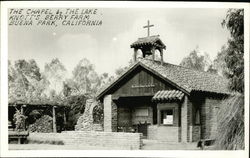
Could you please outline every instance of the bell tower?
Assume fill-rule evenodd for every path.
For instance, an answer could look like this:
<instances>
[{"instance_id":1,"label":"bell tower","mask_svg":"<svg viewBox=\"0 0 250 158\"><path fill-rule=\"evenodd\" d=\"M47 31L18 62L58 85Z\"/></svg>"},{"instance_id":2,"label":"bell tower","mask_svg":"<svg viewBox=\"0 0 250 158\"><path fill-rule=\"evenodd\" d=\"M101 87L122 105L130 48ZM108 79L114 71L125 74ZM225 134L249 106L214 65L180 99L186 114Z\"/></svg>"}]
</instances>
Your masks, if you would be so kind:
<instances>
[{"instance_id":1,"label":"bell tower","mask_svg":"<svg viewBox=\"0 0 250 158\"><path fill-rule=\"evenodd\" d=\"M159 35L150 36L150 27L152 27L155 25L150 25L150 21L147 22L149 23L145 26L143 26L143 28L147 28L147 37L139 38L138 39L138 40L133 43L132 43L130 47L134 49L134 57L133 55L134 63L137 59L137 55L139 48L142 52L143 58L144 58L151 55L152 56L152 60L155 60L155 53L157 49L160 52L161 62L163 65L163 49L166 49L166 47L164 43L163 43L159 37Z\"/></svg>"}]
</instances>

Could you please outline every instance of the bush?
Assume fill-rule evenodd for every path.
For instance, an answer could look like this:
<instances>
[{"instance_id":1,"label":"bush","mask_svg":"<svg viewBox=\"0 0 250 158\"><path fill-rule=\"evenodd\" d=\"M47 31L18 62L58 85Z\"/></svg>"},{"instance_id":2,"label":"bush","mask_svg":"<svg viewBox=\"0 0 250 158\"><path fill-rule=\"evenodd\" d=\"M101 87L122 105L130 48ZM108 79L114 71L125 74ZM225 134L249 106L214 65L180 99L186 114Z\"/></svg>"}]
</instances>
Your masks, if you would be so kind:
<instances>
[{"instance_id":1,"label":"bush","mask_svg":"<svg viewBox=\"0 0 250 158\"><path fill-rule=\"evenodd\" d=\"M221 150L233 150L244 149L244 96L240 94L235 94L235 95L223 101L223 102L218 114L218 130L215 144L215 148Z\"/></svg>"},{"instance_id":2,"label":"bush","mask_svg":"<svg viewBox=\"0 0 250 158\"><path fill-rule=\"evenodd\" d=\"M104 108L103 110L103 105L100 103L98 103L98 105L94 107L93 112L93 123L99 124L103 124L104 115L103 112Z\"/></svg>"},{"instance_id":3,"label":"bush","mask_svg":"<svg viewBox=\"0 0 250 158\"><path fill-rule=\"evenodd\" d=\"M74 130L75 126L77 123L77 121L82 114L84 113L85 107L86 102L87 98L85 95L74 95L76 96L71 96L67 97L67 104L70 108L68 112L67 113L68 118L67 120L66 129L69 130Z\"/></svg>"},{"instance_id":4,"label":"bush","mask_svg":"<svg viewBox=\"0 0 250 158\"><path fill-rule=\"evenodd\" d=\"M25 129L25 121L27 117L22 114L21 113L19 110L16 110L16 113L14 115L14 119L13 120L15 123L15 128L16 126L15 130L18 131L24 131Z\"/></svg>"},{"instance_id":5,"label":"bush","mask_svg":"<svg viewBox=\"0 0 250 158\"><path fill-rule=\"evenodd\" d=\"M64 142L60 140L48 138L39 139L37 138L29 138L28 141L29 144L44 144L59 145L64 145Z\"/></svg>"},{"instance_id":6,"label":"bush","mask_svg":"<svg viewBox=\"0 0 250 158\"><path fill-rule=\"evenodd\" d=\"M29 126L28 130L31 132L35 132L48 133L53 132L53 124L52 119L53 121L52 117L51 117L47 115L43 115L45 116L40 116L42 117L38 119L35 121L36 122L30 125Z\"/></svg>"}]
</instances>

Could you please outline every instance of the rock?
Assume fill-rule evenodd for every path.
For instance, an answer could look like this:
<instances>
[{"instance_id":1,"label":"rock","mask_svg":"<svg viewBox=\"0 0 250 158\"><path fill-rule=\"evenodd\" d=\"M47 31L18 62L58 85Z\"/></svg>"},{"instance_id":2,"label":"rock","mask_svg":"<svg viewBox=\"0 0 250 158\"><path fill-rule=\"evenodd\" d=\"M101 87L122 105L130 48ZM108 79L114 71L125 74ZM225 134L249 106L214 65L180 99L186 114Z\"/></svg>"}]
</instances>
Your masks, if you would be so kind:
<instances>
[{"instance_id":1,"label":"rock","mask_svg":"<svg viewBox=\"0 0 250 158\"><path fill-rule=\"evenodd\" d=\"M78 120L76 125L75 126L75 130L78 131L91 131L96 129L96 127L98 127L98 131L101 131L100 126L96 125L94 127L93 120L93 111L94 107L98 105L98 104L95 100L91 99L89 99L86 101L85 110L82 116L80 116Z\"/></svg>"}]
</instances>

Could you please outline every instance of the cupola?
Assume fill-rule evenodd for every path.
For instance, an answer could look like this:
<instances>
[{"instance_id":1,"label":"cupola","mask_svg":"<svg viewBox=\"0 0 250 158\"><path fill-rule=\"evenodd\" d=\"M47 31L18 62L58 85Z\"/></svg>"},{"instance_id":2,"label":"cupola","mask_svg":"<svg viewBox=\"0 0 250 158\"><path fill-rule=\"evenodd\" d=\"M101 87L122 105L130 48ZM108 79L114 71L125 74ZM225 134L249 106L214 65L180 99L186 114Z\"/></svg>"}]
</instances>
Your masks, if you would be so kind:
<instances>
[{"instance_id":1,"label":"cupola","mask_svg":"<svg viewBox=\"0 0 250 158\"><path fill-rule=\"evenodd\" d=\"M137 54L139 49L141 50L143 58L145 58L147 56L152 56L152 60L155 60L155 53L157 49L160 53L161 61L162 64L163 62L163 49L166 49L166 47L164 43L161 40L159 35L156 35L150 36L150 27L152 27L155 25L150 25L150 23L148 20L148 25L143 27L148 29L147 37L139 38L138 39L138 40L131 44L131 48L134 48L134 61L138 60L137 59Z\"/></svg>"}]
</instances>

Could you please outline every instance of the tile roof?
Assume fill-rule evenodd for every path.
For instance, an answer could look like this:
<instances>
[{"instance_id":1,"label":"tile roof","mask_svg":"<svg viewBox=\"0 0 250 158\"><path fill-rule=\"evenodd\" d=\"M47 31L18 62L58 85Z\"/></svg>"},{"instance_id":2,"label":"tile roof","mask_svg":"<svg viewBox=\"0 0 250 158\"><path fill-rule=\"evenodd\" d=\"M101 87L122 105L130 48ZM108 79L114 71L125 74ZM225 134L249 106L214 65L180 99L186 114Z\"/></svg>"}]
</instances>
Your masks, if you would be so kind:
<instances>
[{"instance_id":1,"label":"tile roof","mask_svg":"<svg viewBox=\"0 0 250 158\"><path fill-rule=\"evenodd\" d=\"M139 61L140 62L145 66L161 75L165 78L175 83L175 84L189 92L194 91L200 91L217 93L228 94L229 92L227 87L228 83L228 81L224 78L216 74L213 74L208 72L195 70L167 63L164 63L161 65L160 61L153 61L148 59L144 59Z\"/></svg>"},{"instance_id":2,"label":"tile roof","mask_svg":"<svg viewBox=\"0 0 250 158\"><path fill-rule=\"evenodd\" d=\"M139 65L143 66L143 67L167 80L183 90L189 93L193 91L208 92L222 94L228 94L230 93L227 87L228 83L227 79L224 78L216 74L213 74L208 72L195 70L176 65L165 63L161 64L161 62L159 61L154 61L150 59L142 58L136 62L129 66L127 70L122 74L115 79L114 81L109 84L108 84L100 90L97 96L97 98L99 98L111 87L115 84L121 79L128 73L129 73L131 69L135 68Z\"/></svg>"},{"instance_id":3,"label":"tile roof","mask_svg":"<svg viewBox=\"0 0 250 158\"><path fill-rule=\"evenodd\" d=\"M131 48L140 47L140 46L148 44L156 46L157 48L161 48L165 49L166 47L164 43L163 43L159 37L159 35L157 36L151 36L142 38L138 38L138 40L131 44Z\"/></svg>"},{"instance_id":4,"label":"tile roof","mask_svg":"<svg viewBox=\"0 0 250 158\"><path fill-rule=\"evenodd\" d=\"M161 90L163 91L159 91L153 96L152 100L155 101L165 101L178 100L182 100L183 96L184 98L184 93L178 90Z\"/></svg>"}]
</instances>

